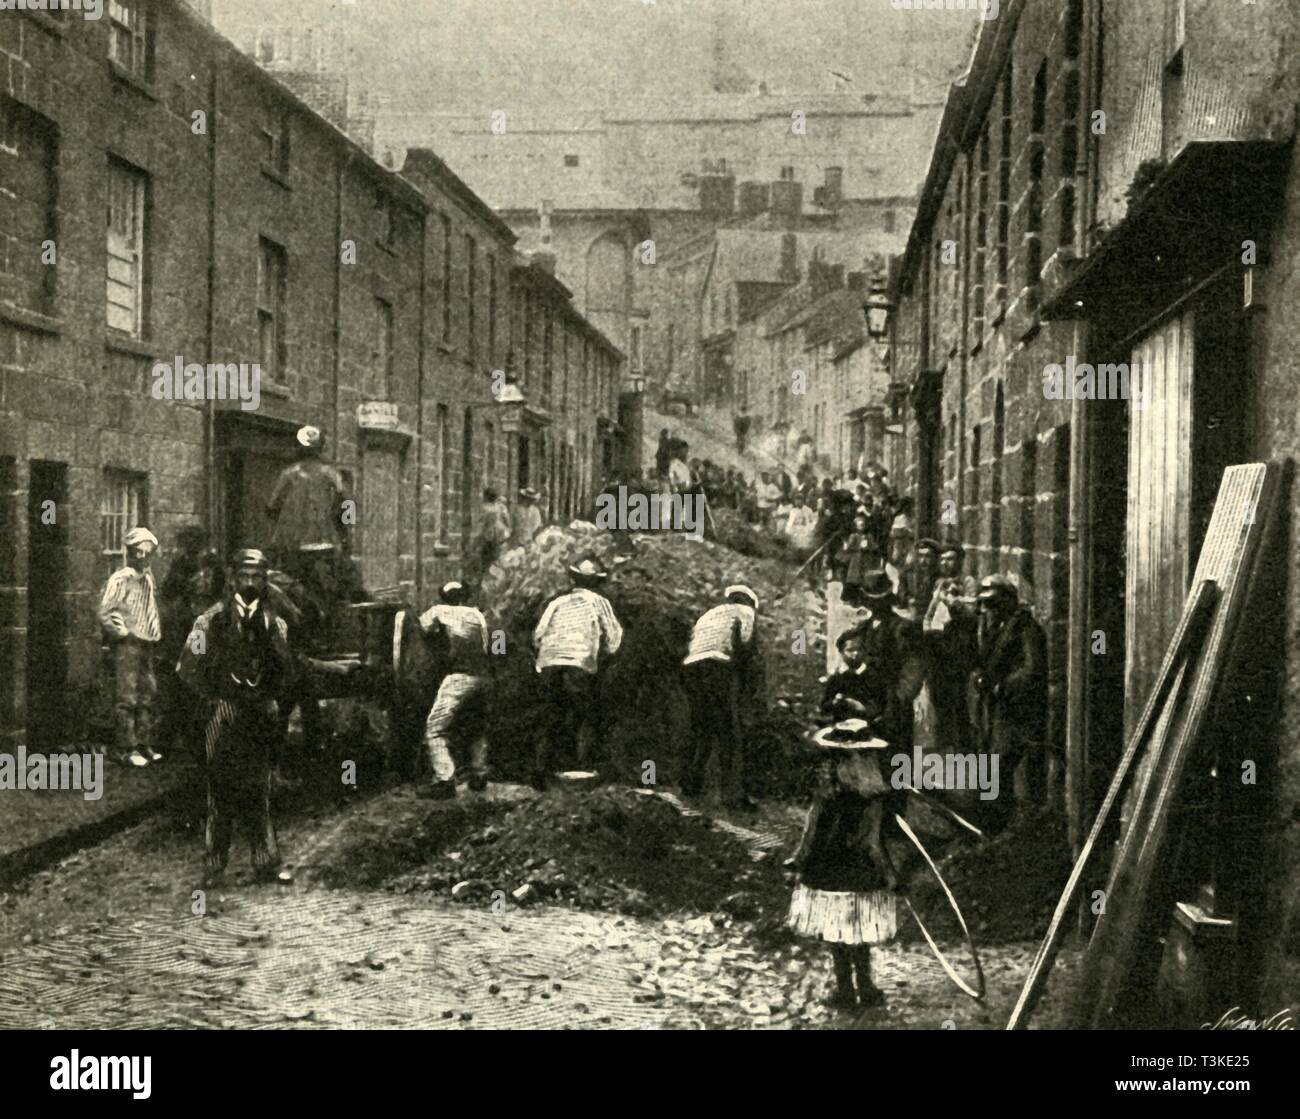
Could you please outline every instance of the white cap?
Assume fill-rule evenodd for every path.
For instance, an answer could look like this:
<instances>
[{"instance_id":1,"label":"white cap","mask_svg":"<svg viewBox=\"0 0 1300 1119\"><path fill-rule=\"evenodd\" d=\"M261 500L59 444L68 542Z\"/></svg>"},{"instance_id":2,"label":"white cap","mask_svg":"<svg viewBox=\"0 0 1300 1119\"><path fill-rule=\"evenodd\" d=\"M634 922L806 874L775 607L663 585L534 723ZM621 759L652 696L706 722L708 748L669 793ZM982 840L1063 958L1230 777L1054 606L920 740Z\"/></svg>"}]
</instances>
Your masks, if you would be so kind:
<instances>
[{"instance_id":1,"label":"white cap","mask_svg":"<svg viewBox=\"0 0 1300 1119\"><path fill-rule=\"evenodd\" d=\"M146 544L158 548L158 539L145 527L136 527L126 534L124 541L125 547L133 547Z\"/></svg>"},{"instance_id":2,"label":"white cap","mask_svg":"<svg viewBox=\"0 0 1300 1119\"><path fill-rule=\"evenodd\" d=\"M724 592L724 597L729 599L733 595L741 595L749 599L754 610L757 611L760 605L758 597L754 591L748 586L741 584L734 584L727 587Z\"/></svg>"}]
</instances>

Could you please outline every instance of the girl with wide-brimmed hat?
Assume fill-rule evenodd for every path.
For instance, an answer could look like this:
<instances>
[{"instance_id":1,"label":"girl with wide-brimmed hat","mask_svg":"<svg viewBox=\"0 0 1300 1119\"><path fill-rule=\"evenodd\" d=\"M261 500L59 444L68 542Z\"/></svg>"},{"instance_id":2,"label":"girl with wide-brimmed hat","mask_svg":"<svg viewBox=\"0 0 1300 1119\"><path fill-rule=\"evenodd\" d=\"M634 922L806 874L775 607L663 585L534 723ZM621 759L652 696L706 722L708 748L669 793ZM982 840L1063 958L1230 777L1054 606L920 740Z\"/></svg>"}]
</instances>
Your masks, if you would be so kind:
<instances>
[{"instance_id":1,"label":"girl with wide-brimmed hat","mask_svg":"<svg viewBox=\"0 0 1300 1119\"><path fill-rule=\"evenodd\" d=\"M798 871L787 922L796 934L826 942L831 950L837 984L829 1004L843 1010L883 1005L885 996L871 981L870 946L891 941L897 932L896 874L882 843L882 825L894 794L881 771L881 760L890 743L873 735L873 728L887 726L889 706L884 675L876 673L866 657L868 645L857 628L844 633L837 643L846 668L828 680L822 706L823 713L837 721L813 734L810 744L818 756L818 785L794 863Z\"/></svg>"}]
</instances>

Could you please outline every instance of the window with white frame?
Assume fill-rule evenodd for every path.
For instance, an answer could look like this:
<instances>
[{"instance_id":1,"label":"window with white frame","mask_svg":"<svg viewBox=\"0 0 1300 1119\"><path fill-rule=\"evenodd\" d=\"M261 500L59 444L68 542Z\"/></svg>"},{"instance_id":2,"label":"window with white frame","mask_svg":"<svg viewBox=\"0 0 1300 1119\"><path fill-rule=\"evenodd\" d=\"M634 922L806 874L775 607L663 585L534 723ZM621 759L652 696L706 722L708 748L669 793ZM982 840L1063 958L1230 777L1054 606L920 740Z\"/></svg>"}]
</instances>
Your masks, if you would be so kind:
<instances>
[{"instance_id":1,"label":"window with white frame","mask_svg":"<svg viewBox=\"0 0 1300 1119\"><path fill-rule=\"evenodd\" d=\"M108 53L110 60L142 78L149 78L148 22L147 0L109 0L108 7L109 38Z\"/></svg>"},{"instance_id":2,"label":"window with white frame","mask_svg":"<svg viewBox=\"0 0 1300 1119\"><path fill-rule=\"evenodd\" d=\"M115 570L125 562L125 536L147 519L147 486L145 474L109 468L104 474L101 502L101 553L111 570Z\"/></svg>"},{"instance_id":3,"label":"window with white frame","mask_svg":"<svg viewBox=\"0 0 1300 1119\"><path fill-rule=\"evenodd\" d=\"M284 310L287 268L285 249L267 238L259 238L259 247L257 286L257 308L259 351L259 360L263 377L275 380L282 376L285 331Z\"/></svg>"},{"instance_id":4,"label":"window with white frame","mask_svg":"<svg viewBox=\"0 0 1300 1119\"><path fill-rule=\"evenodd\" d=\"M106 319L108 327L135 338L144 336L145 202L148 176L129 165L111 158L108 170L106 296Z\"/></svg>"}]
</instances>

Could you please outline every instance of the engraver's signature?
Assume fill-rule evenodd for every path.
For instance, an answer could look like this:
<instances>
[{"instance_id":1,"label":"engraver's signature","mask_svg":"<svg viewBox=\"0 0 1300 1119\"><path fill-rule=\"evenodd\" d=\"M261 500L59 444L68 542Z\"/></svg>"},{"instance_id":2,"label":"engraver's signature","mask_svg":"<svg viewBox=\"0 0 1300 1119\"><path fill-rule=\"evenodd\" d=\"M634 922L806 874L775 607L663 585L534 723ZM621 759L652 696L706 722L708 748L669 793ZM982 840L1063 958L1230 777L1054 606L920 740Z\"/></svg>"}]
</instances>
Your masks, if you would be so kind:
<instances>
[{"instance_id":1,"label":"engraver's signature","mask_svg":"<svg viewBox=\"0 0 1300 1119\"><path fill-rule=\"evenodd\" d=\"M1222 1015L1216 1023L1203 1023L1200 1028L1204 1030L1296 1030L1296 1023L1289 1010L1281 1010L1262 1021L1246 1017L1239 1007L1233 1007Z\"/></svg>"}]
</instances>

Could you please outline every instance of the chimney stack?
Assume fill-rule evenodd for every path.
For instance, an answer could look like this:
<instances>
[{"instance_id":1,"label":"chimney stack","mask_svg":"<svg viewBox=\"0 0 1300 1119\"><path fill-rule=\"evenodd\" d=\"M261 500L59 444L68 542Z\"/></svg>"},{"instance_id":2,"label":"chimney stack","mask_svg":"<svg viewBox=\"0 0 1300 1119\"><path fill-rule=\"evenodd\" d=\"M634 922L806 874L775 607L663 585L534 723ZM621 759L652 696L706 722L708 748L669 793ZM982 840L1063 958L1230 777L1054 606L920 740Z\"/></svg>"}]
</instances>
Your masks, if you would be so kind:
<instances>
[{"instance_id":1,"label":"chimney stack","mask_svg":"<svg viewBox=\"0 0 1300 1119\"><path fill-rule=\"evenodd\" d=\"M795 233L787 232L782 235L779 279L784 282L797 283L799 278L797 258L797 238Z\"/></svg>"},{"instance_id":2,"label":"chimney stack","mask_svg":"<svg viewBox=\"0 0 1300 1119\"><path fill-rule=\"evenodd\" d=\"M795 228L799 225L802 214L803 198L802 184L793 178L793 168L782 168L782 177L770 184L770 210L773 216L791 228Z\"/></svg>"},{"instance_id":3,"label":"chimney stack","mask_svg":"<svg viewBox=\"0 0 1300 1119\"><path fill-rule=\"evenodd\" d=\"M739 184L738 189L738 213L741 218L752 218L766 211L769 207L770 184L759 182L747 181Z\"/></svg>"},{"instance_id":4,"label":"chimney stack","mask_svg":"<svg viewBox=\"0 0 1300 1119\"><path fill-rule=\"evenodd\" d=\"M836 166L824 168L823 203L828 209L837 209L843 199L843 168Z\"/></svg>"}]
</instances>

